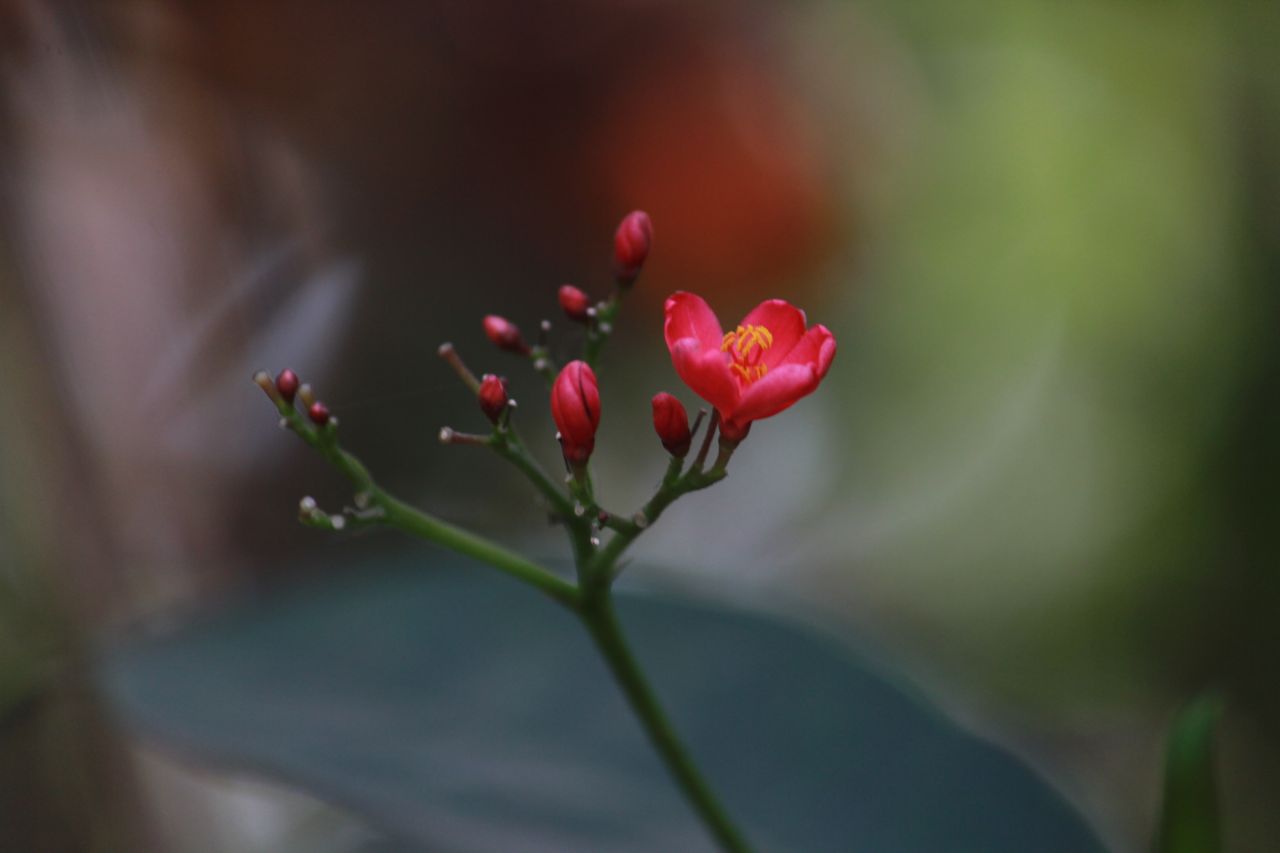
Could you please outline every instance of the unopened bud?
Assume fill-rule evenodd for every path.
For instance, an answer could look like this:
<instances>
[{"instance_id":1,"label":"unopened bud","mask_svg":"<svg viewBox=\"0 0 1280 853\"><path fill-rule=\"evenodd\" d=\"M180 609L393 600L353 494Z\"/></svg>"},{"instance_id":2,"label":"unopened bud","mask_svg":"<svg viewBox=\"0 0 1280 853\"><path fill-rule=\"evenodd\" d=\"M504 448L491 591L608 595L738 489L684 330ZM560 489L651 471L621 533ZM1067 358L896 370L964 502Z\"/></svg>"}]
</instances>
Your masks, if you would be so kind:
<instances>
[{"instance_id":1,"label":"unopened bud","mask_svg":"<svg viewBox=\"0 0 1280 853\"><path fill-rule=\"evenodd\" d=\"M655 430L666 450L675 457L684 458L690 450L692 437L686 409L677 398L663 391L652 398L653 423Z\"/></svg>"},{"instance_id":2,"label":"unopened bud","mask_svg":"<svg viewBox=\"0 0 1280 853\"><path fill-rule=\"evenodd\" d=\"M597 380L590 366L585 361L575 360L566 365L561 371L554 382L551 395L552 416L559 431L559 435L565 459L576 466L585 463L594 449L594 441L601 413Z\"/></svg>"},{"instance_id":3,"label":"unopened bud","mask_svg":"<svg viewBox=\"0 0 1280 853\"><path fill-rule=\"evenodd\" d=\"M643 211L633 211L623 218L615 233L614 252L615 271L620 281L625 284L633 282L646 260L652 247L653 233L652 225L648 214Z\"/></svg>"},{"instance_id":4,"label":"unopened bud","mask_svg":"<svg viewBox=\"0 0 1280 853\"><path fill-rule=\"evenodd\" d=\"M300 381L296 373L290 369L286 368L280 372L275 381L275 386L284 400L290 403L293 402L300 386Z\"/></svg>"},{"instance_id":5,"label":"unopened bud","mask_svg":"<svg viewBox=\"0 0 1280 853\"><path fill-rule=\"evenodd\" d=\"M281 398L279 393L269 374L266 371L260 370L253 375L253 380L264 392L273 403L279 403Z\"/></svg>"},{"instance_id":6,"label":"unopened bud","mask_svg":"<svg viewBox=\"0 0 1280 853\"><path fill-rule=\"evenodd\" d=\"M559 304L566 316L572 320L580 322L584 321L589 317L590 301L586 293L573 285L565 284L558 291Z\"/></svg>"},{"instance_id":7,"label":"unopened bud","mask_svg":"<svg viewBox=\"0 0 1280 853\"><path fill-rule=\"evenodd\" d=\"M492 374L485 374L481 380L478 398L481 409L493 424L497 424L509 401L505 379Z\"/></svg>"},{"instance_id":8,"label":"unopened bud","mask_svg":"<svg viewBox=\"0 0 1280 853\"><path fill-rule=\"evenodd\" d=\"M528 353L529 349L524 341L519 328L508 320L498 315L486 315L483 320L483 326L486 335L493 344L503 350L524 354Z\"/></svg>"},{"instance_id":9,"label":"unopened bud","mask_svg":"<svg viewBox=\"0 0 1280 853\"><path fill-rule=\"evenodd\" d=\"M322 401L314 401L308 408L307 413L310 420L318 426L325 426L331 421L331 414L327 406Z\"/></svg>"}]
</instances>

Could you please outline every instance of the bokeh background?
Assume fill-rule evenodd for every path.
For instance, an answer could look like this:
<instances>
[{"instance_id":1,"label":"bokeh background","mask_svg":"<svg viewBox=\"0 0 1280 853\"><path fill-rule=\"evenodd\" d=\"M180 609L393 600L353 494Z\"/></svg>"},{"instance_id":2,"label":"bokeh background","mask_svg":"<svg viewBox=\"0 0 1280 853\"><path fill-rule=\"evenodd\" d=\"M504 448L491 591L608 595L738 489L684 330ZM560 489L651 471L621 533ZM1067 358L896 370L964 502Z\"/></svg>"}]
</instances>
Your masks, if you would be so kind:
<instances>
[{"instance_id":1,"label":"bokeh background","mask_svg":"<svg viewBox=\"0 0 1280 853\"><path fill-rule=\"evenodd\" d=\"M613 224L633 207L653 215L656 248L607 357L597 472L610 505L638 504L664 466L647 417L651 394L680 389L659 336L662 299L676 288L702 292L728 322L768 296L784 296L836 331L841 352L821 393L757 428L734 460L733 487L687 498L640 546L643 584L789 612L863 637L960 720L1023 753L1077 803L1118 851L1146 847L1157 799L1161 739L1175 707L1208 686L1228 698L1218 754L1229 850L1271 850L1280 838L1280 159L1280 6L1245 2L802 2L303 2L6 2L0 5L0 813L19 849L280 850L348 819L296 791L160 756L116 730L82 674L95 651L127 632L162 630L236 593L304 580L314 555L394 548L394 536L334 540L292 522L301 493L340 506L345 487L276 426L250 372L294 366L341 416L346 440L392 488L449 518L542 553L557 553L557 535L529 507L527 490L495 461L434 442L438 426L478 427L474 404L434 355L450 339L478 369L509 373L528 430L549 465L556 456L538 382L485 342L478 318L496 310L529 329L548 316L563 352L577 333L555 313L554 288L567 281L604 296Z\"/></svg>"}]
</instances>

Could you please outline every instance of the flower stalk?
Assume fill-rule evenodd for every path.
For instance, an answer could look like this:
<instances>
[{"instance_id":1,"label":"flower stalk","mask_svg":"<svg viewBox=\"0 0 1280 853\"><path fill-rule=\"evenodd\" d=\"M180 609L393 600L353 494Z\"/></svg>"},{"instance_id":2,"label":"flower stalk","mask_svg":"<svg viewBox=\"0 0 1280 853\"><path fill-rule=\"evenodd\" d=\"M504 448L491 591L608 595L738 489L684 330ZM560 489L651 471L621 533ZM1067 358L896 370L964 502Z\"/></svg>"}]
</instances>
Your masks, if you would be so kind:
<instances>
[{"instance_id":1,"label":"flower stalk","mask_svg":"<svg viewBox=\"0 0 1280 853\"><path fill-rule=\"evenodd\" d=\"M409 505L378 486L365 465L338 444L336 419L319 426L310 422L278 393L270 394L287 428L295 432L353 484L356 506L331 517L307 497L300 505L300 519L307 525L337 532L349 526L378 524L390 526L489 565L530 586L573 613L581 620L650 740L683 793L724 851L745 853L751 849L724 810L678 736L628 646L614 610L611 591L623 553L672 501L684 494L710 485L727 475L722 465L705 472L692 467L683 473L683 460L673 456L659 490L631 521L604 513L615 534L603 548L592 530L602 511L593 504L589 478L575 479L589 503L572 500L546 475L510 424L497 424L491 435L478 442L493 450L523 473L547 501L552 512L568 529L578 571L577 583L571 583L549 569L498 544ZM465 381L471 377L459 370Z\"/></svg>"}]
</instances>

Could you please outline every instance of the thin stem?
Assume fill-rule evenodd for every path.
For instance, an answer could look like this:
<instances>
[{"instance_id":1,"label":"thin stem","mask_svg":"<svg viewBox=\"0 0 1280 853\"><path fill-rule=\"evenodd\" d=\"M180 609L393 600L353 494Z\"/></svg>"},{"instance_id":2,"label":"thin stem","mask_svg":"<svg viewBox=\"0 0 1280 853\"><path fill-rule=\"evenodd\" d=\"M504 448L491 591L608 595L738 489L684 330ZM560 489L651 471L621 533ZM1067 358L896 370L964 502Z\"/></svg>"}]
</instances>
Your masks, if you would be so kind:
<instances>
[{"instance_id":1,"label":"thin stem","mask_svg":"<svg viewBox=\"0 0 1280 853\"><path fill-rule=\"evenodd\" d=\"M447 443L485 444L519 468L549 502L555 512L566 519L572 517L572 506L564 494L550 479L526 449L518 433L510 423L511 412L516 403L512 400L504 410L498 428L491 436L483 438L466 436L446 427L440 435ZM550 383L554 381L556 373L555 364L550 360L545 339L551 325L544 320L540 326L538 345L529 351L534 368ZM479 394L480 382L462 360L452 343L445 342L438 349L439 356L449 364L472 393ZM295 425L299 420L293 407L286 404L275 395L274 399L288 421L291 417L296 422L290 424L310 442L310 438ZM264 386L270 397L273 392Z\"/></svg>"},{"instance_id":2,"label":"thin stem","mask_svg":"<svg viewBox=\"0 0 1280 853\"><path fill-rule=\"evenodd\" d=\"M558 367L552 358L549 349L544 345L539 345L532 348L529 354L531 366L535 372L542 376L549 388L553 385L559 371Z\"/></svg>"},{"instance_id":3,"label":"thin stem","mask_svg":"<svg viewBox=\"0 0 1280 853\"><path fill-rule=\"evenodd\" d=\"M594 369L597 365L601 350L611 334L621 302L621 292L616 290L608 300L597 306L596 313L588 327L584 349L584 360Z\"/></svg>"},{"instance_id":4,"label":"thin stem","mask_svg":"<svg viewBox=\"0 0 1280 853\"><path fill-rule=\"evenodd\" d=\"M722 440L719 445L716 459L708 472L710 474L722 473L726 471L728 463L733 453L736 448L736 444L729 443Z\"/></svg>"},{"instance_id":5,"label":"thin stem","mask_svg":"<svg viewBox=\"0 0 1280 853\"><path fill-rule=\"evenodd\" d=\"M712 440L720 424L720 418L719 411L715 410L712 415L701 445L692 467L696 470L701 470L707 457Z\"/></svg>"},{"instance_id":6,"label":"thin stem","mask_svg":"<svg viewBox=\"0 0 1280 853\"><path fill-rule=\"evenodd\" d=\"M561 604L576 610L580 599L578 588L553 574L547 569L482 537L422 512L379 490L374 493L374 501L385 510L385 523L491 565L504 572L537 588Z\"/></svg>"},{"instance_id":7,"label":"thin stem","mask_svg":"<svg viewBox=\"0 0 1280 853\"><path fill-rule=\"evenodd\" d=\"M702 777L628 647L612 606L611 585L625 549L677 498L722 480L735 445L721 440L718 457L709 471L703 467L718 420L713 418L695 461L686 472L683 458L672 457L659 489L631 521L607 516L607 525L616 532L602 550L593 537L595 505L589 473L580 468L570 486L573 498L585 503L583 515L575 512L576 507L527 452L518 435L503 422L491 437L475 442L489 445L523 471L564 520L574 552L579 584L565 581L544 567L493 542L412 507L379 488L365 465L338 445L336 420L315 428L291 404L280 398L266 376L260 383L277 406L285 425L294 431L354 483L359 511L352 515L353 522L386 524L486 563L530 585L579 615L649 738L677 784L723 850L733 853L749 853L750 847ZM469 386L475 379L449 346L440 351ZM597 356L601 339L588 337L588 356ZM617 295L608 304L608 321L617 307ZM311 524L323 517L333 527L332 519L319 512Z\"/></svg>"},{"instance_id":8,"label":"thin stem","mask_svg":"<svg viewBox=\"0 0 1280 853\"><path fill-rule=\"evenodd\" d=\"M452 343L446 342L440 345L438 349L438 355L450 365L473 394L478 394L480 387L480 381L463 362Z\"/></svg>"},{"instance_id":9,"label":"thin stem","mask_svg":"<svg viewBox=\"0 0 1280 853\"><path fill-rule=\"evenodd\" d=\"M531 482L547 500L554 511L567 521L573 517L573 506L566 495L551 479L527 450L522 440L513 427L509 426L495 434L497 439L491 446L501 456L514 464Z\"/></svg>"},{"instance_id":10,"label":"thin stem","mask_svg":"<svg viewBox=\"0 0 1280 853\"><path fill-rule=\"evenodd\" d=\"M491 541L409 506L377 486L367 468L354 456L338 446L335 421L315 430L307 424L291 405L281 401L276 404L286 423L351 481L357 492L357 500L383 512L379 520L375 513L365 512L369 521L378 520L465 555L482 561L538 589L562 605L577 610L581 596L577 587L530 560Z\"/></svg>"},{"instance_id":11,"label":"thin stem","mask_svg":"<svg viewBox=\"0 0 1280 853\"><path fill-rule=\"evenodd\" d=\"M668 506L683 495L709 487L727 476L727 472L717 459L717 466L708 471L702 471L695 465L681 475L680 470L684 460L672 457L667 473L658 489L633 520L628 522L620 521L611 526L617 531L596 557L591 573L613 579L617 573L616 569L617 561L636 538L646 529L654 523ZM723 458L723 464L727 466L728 456Z\"/></svg>"},{"instance_id":12,"label":"thin stem","mask_svg":"<svg viewBox=\"0 0 1280 853\"><path fill-rule=\"evenodd\" d=\"M653 745L665 763L668 770L723 850L733 853L747 853L751 849L742 833L737 829L703 777L675 731L627 644L613 609L611 601L607 593L585 601L580 613L594 641Z\"/></svg>"},{"instance_id":13,"label":"thin stem","mask_svg":"<svg viewBox=\"0 0 1280 853\"><path fill-rule=\"evenodd\" d=\"M706 408L700 408L697 414L690 429L690 436L691 440L696 437L699 429L708 413Z\"/></svg>"},{"instance_id":14,"label":"thin stem","mask_svg":"<svg viewBox=\"0 0 1280 853\"><path fill-rule=\"evenodd\" d=\"M545 319L540 322L538 336L535 344L528 353L532 368L544 378L549 388L553 385L559 369L551 355L548 341L551 328L551 322Z\"/></svg>"}]
</instances>

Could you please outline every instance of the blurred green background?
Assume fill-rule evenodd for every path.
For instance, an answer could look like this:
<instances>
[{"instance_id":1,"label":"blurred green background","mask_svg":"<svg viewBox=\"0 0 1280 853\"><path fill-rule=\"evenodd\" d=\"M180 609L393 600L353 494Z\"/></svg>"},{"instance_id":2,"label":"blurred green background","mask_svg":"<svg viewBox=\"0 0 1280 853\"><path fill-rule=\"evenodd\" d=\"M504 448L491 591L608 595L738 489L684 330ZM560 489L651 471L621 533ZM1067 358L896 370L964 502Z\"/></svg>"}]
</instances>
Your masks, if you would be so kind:
<instances>
[{"instance_id":1,"label":"blurred green background","mask_svg":"<svg viewBox=\"0 0 1280 853\"><path fill-rule=\"evenodd\" d=\"M138 849L218 830L227 781L155 782L171 768L111 730L79 674L95 650L127 630L162 630L234 592L293 581L321 551L351 557L395 544L385 537L334 540L292 523L300 494L339 506L345 487L278 430L249 373L294 366L341 417L346 440L392 489L449 518L553 556L560 544L499 462L433 442L440 424L475 430L481 417L433 352L451 339L477 370L508 372L530 437L548 464L556 460L540 384L484 341L478 318L496 310L530 330L548 316L564 353L576 332L555 314L554 289L566 280L603 296L613 224L631 208L653 215L656 249L601 371L604 416L595 465L609 505L637 505L664 467L647 415L652 393L680 388L659 337L662 298L677 288L702 292L727 324L765 297L785 296L835 331L841 351L821 392L756 430L734 459L734 487L688 498L640 546L648 583L833 621L872 639L955 716L1026 755L1079 804L1118 850L1143 850L1154 826L1161 736L1178 704L1207 685L1226 696L1219 755L1228 850L1270 850L1280 836L1280 489L1280 65L1280 6L1245 2L921 2L464 4L447 2L166 4L15 0L0 9L0 812L53 849ZM291 797L250 788L246 803Z\"/></svg>"}]
</instances>

